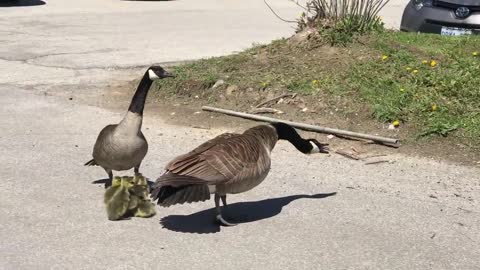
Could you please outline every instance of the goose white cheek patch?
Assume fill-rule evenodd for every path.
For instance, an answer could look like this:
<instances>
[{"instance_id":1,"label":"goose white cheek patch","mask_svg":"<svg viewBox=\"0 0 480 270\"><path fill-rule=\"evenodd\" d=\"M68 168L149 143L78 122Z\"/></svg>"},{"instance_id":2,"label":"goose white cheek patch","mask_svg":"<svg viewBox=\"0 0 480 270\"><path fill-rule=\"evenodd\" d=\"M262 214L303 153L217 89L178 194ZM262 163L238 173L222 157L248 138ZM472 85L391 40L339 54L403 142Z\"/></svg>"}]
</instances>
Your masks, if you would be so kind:
<instances>
[{"instance_id":1,"label":"goose white cheek patch","mask_svg":"<svg viewBox=\"0 0 480 270\"><path fill-rule=\"evenodd\" d=\"M315 143L311 142L310 143L312 146L313 147L311 151L310 150L310 154L316 153L320 153L320 149L319 148Z\"/></svg>"},{"instance_id":2,"label":"goose white cheek patch","mask_svg":"<svg viewBox=\"0 0 480 270\"><path fill-rule=\"evenodd\" d=\"M155 80L159 79L159 78L155 72L151 70L148 71L148 72L150 80Z\"/></svg>"}]
</instances>

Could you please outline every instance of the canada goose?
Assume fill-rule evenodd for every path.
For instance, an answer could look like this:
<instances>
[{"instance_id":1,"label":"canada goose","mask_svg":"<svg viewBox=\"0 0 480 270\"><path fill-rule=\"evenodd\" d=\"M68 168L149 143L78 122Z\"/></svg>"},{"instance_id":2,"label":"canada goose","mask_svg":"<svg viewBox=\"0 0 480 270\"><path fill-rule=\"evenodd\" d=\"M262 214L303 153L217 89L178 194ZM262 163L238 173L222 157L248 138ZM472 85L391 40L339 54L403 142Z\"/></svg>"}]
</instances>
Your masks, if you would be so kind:
<instances>
[{"instance_id":1,"label":"canada goose","mask_svg":"<svg viewBox=\"0 0 480 270\"><path fill-rule=\"evenodd\" d=\"M112 182L112 186L107 189L104 196L104 202L106 206L107 215L109 220L118 220L124 218L128 210L137 207L137 205L132 205L130 197L129 189L134 185L132 177L115 177Z\"/></svg>"},{"instance_id":2,"label":"canada goose","mask_svg":"<svg viewBox=\"0 0 480 270\"><path fill-rule=\"evenodd\" d=\"M120 171L127 170L134 168L135 173L139 173L139 168L148 150L148 144L141 130L145 101L151 85L154 80L162 79L168 77L174 77L160 66L151 66L145 73L138 86L126 114L119 124L109 125L103 128L98 136L93 151L93 159L84 164L90 166L99 165L106 171L109 177L109 182L104 186L108 187L111 183L113 176L112 170Z\"/></svg>"},{"instance_id":3,"label":"canada goose","mask_svg":"<svg viewBox=\"0 0 480 270\"><path fill-rule=\"evenodd\" d=\"M248 191L262 182L269 172L271 162L270 153L279 139L287 140L291 143L300 151L305 154L320 153L328 153L327 144L323 144L314 139L303 139L292 126L282 123L272 123L274 124L256 126L247 130L242 134L224 133L202 144L188 153L177 157L167 164L165 173L157 179L152 187L151 198L160 205L166 207L176 204L188 203L209 200L211 192L215 194L216 220L225 226L236 225L227 221L222 217L219 200L226 206L226 194L233 194Z\"/></svg>"}]
</instances>

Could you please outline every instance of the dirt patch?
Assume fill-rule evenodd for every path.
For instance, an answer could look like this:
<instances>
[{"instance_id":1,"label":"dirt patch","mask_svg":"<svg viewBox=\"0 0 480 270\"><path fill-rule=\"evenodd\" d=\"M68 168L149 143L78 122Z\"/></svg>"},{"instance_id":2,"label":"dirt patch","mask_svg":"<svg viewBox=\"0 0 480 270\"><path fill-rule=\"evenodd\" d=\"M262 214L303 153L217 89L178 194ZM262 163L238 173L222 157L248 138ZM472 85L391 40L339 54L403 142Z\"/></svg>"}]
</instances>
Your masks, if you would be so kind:
<instances>
[{"instance_id":1,"label":"dirt patch","mask_svg":"<svg viewBox=\"0 0 480 270\"><path fill-rule=\"evenodd\" d=\"M209 101L205 99L186 96L172 96L161 98L155 94L150 96L146 105L147 115L157 115L170 124L174 125L187 126L198 129L207 129L226 128L233 131L239 132L258 123L252 121L209 112L202 111L201 107L205 105L241 111L249 111L252 106L272 98L273 94L269 93L251 93L247 90L242 95L224 95L224 97ZM355 156L365 157L374 156L373 160L379 160L388 161L388 155L399 153L413 156L430 158L434 160L441 160L464 165L479 166L480 156L478 152L471 151L464 145L460 144L449 138L440 138L432 142L416 141L403 141L401 147L393 148L370 143L366 141L338 137L328 138L326 134L301 131L305 136L316 138L320 141L329 143L333 151L347 152ZM369 109L360 110L348 117L322 105L322 100L306 96L308 97L285 98L283 102L274 106L285 113L281 114L267 115L276 118L365 133L395 138L407 137L408 129L404 128L389 130L386 125L371 120ZM111 86L106 90L106 94L102 100L103 106L116 110L125 110L139 81L135 81L120 83ZM311 108L304 112L303 108ZM224 91L229 87L223 87Z\"/></svg>"}]
</instances>

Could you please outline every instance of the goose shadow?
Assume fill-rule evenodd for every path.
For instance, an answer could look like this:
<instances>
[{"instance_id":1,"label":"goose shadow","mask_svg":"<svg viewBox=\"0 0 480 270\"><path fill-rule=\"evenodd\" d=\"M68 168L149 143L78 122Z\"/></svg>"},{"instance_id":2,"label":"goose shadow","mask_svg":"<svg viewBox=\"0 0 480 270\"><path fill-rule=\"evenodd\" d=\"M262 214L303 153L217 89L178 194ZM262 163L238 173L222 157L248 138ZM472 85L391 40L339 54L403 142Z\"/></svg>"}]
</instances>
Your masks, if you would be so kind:
<instances>
[{"instance_id":1,"label":"goose shadow","mask_svg":"<svg viewBox=\"0 0 480 270\"><path fill-rule=\"evenodd\" d=\"M336 195L336 191L332 193L323 193L312 195L294 195L249 202L239 202L228 205L227 209L224 208L224 214L227 219L239 224L258 221L276 216L282 211L283 207L296 200L301 199L320 199ZM163 228L176 232L204 234L209 233L216 233L220 231L220 225L214 222L215 213L215 209L213 208L187 215L171 215L161 218L160 223ZM231 216L235 218L230 218Z\"/></svg>"},{"instance_id":2,"label":"goose shadow","mask_svg":"<svg viewBox=\"0 0 480 270\"><path fill-rule=\"evenodd\" d=\"M15 7L30 6L34 6L45 5L46 3L46 2L39 0L8 0L4 1L0 1L0 7Z\"/></svg>"}]
</instances>

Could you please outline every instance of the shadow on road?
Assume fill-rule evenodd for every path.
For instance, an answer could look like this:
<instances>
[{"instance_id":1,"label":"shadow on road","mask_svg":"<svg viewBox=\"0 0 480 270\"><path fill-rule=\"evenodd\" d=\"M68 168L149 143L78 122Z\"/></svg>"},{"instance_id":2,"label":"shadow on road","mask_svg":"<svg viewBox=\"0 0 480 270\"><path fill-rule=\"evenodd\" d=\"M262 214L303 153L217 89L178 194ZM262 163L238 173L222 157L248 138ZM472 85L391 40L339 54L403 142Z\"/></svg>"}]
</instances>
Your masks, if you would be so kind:
<instances>
[{"instance_id":1,"label":"shadow on road","mask_svg":"<svg viewBox=\"0 0 480 270\"><path fill-rule=\"evenodd\" d=\"M298 199L320 199L336 195L336 191L332 193L324 193L312 195L295 195L264 200L251 202L240 202L228 205L228 208L224 210L225 219L237 223L246 223L258 221L264 219L270 218L277 215L281 212L283 207L287 205L291 202ZM159 221L162 227L175 232L194 233L204 234L207 233L215 233L220 231L220 226L214 222L215 212L214 208L212 208L188 215L171 215L164 217Z\"/></svg>"},{"instance_id":2,"label":"shadow on road","mask_svg":"<svg viewBox=\"0 0 480 270\"><path fill-rule=\"evenodd\" d=\"M8 0L4 1L0 1L0 7L13 7L30 6L34 6L45 5L46 3L46 2L39 0Z\"/></svg>"}]
</instances>

